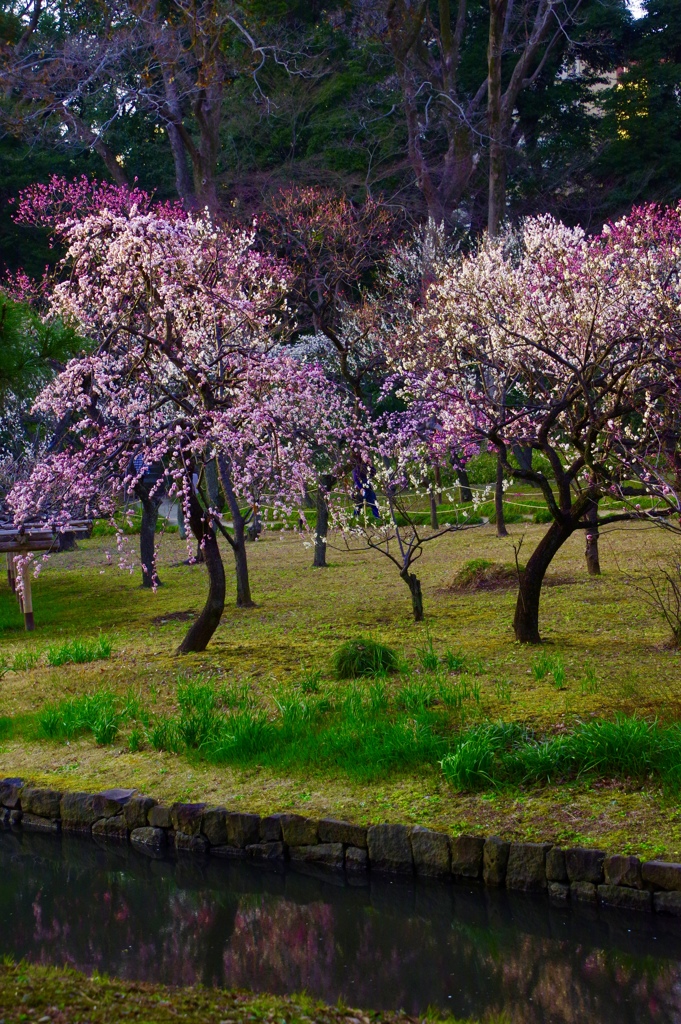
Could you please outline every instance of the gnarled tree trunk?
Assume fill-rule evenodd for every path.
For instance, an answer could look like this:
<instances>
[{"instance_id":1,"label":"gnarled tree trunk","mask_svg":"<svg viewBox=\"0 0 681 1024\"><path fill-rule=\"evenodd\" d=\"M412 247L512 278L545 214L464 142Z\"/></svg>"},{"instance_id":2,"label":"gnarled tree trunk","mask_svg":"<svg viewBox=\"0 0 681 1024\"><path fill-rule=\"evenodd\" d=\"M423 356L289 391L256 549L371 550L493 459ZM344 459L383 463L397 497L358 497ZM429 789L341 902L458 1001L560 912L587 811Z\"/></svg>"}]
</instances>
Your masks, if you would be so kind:
<instances>
[{"instance_id":1,"label":"gnarled tree trunk","mask_svg":"<svg viewBox=\"0 0 681 1024\"><path fill-rule=\"evenodd\" d=\"M504 40L504 26L508 4L508 0L490 0L489 34L488 41L488 118L489 152L488 231L491 238L498 235L505 216L507 163L502 96L502 56Z\"/></svg>"},{"instance_id":2,"label":"gnarled tree trunk","mask_svg":"<svg viewBox=\"0 0 681 1024\"><path fill-rule=\"evenodd\" d=\"M567 524L554 521L529 559L525 569L520 575L519 590L514 619L514 628L516 639L522 643L537 644L541 642L538 625L541 590L546 571L556 553L574 531L574 526L571 522Z\"/></svg>"},{"instance_id":3,"label":"gnarled tree trunk","mask_svg":"<svg viewBox=\"0 0 681 1024\"><path fill-rule=\"evenodd\" d=\"M411 594L413 615L414 615L414 621L418 622L423 621L424 616L422 594L420 581L416 575L410 572L407 567L400 572L401 577L409 588Z\"/></svg>"},{"instance_id":4,"label":"gnarled tree trunk","mask_svg":"<svg viewBox=\"0 0 681 1024\"><path fill-rule=\"evenodd\" d=\"M527 445L522 445L517 443L512 445L512 452L516 459L521 470L528 472L532 472L532 458L533 452L531 447ZM537 486L530 481L528 481L533 486Z\"/></svg>"},{"instance_id":5,"label":"gnarled tree trunk","mask_svg":"<svg viewBox=\"0 0 681 1024\"><path fill-rule=\"evenodd\" d=\"M226 589L224 568L216 536L213 530L206 522L200 505L193 492L190 496L190 526L198 542L202 545L204 560L209 575L209 591L205 605L197 620L193 623L176 653L183 654L204 651L219 624L224 609Z\"/></svg>"}]
</instances>

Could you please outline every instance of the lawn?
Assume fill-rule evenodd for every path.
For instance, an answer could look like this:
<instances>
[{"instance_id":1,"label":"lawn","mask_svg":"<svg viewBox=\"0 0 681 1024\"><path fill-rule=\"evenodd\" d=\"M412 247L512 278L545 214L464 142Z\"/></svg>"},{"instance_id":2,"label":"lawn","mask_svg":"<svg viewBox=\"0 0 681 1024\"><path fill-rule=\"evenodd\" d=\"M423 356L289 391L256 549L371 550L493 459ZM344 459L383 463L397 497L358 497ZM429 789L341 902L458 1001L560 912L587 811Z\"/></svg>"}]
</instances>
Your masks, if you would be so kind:
<instances>
[{"instance_id":1,"label":"lawn","mask_svg":"<svg viewBox=\"0 0 681 1024\"><path fill-rule=\"evenodd\" d=\"M587 576L581 535L573 537L555 559L542 599L541 628L546 642L540 650L517 646L511 629L515 592L509 589L463 593L450 589L458 569L475 558L512 565L515 545L524 536L521 558L526 558L547 527L526 522L511 525L509 539L497 539L490 525L447 536L427 549L417 568L423 583L426 623L411 621L409 592L391 565L378 554L331 546L329 569L312 570L310 548L293 532L269 532L249 548L255 610L234 607L231 553L225 551L229 604L207 652L179 659L173 654L207 589L203 567L182 564L187 549L176 533L161 537L159 571L163 586L154 594L140 588L140 575L118 570L113 538L101 536L79 543L77 551L52 556L33 585L36 633L24 634L15 599L5 587L0 594L1 657L9 668L0 682L0 771L69 789L130 785L161 799L201 799L255 811L292 810L359 821L405 821L450 831L585 844L646 855L681 856L681 816L674 790L653 772L584 773L546 783L506 781L470 793L445 778L439 761L461 730L484 730L501 721L527 727L535 740L568 735L585 723L632 715L666 727L681 720L681 655L668 646L668 631L625 575L668 556L676 542L667 533L641 525L605 528L601 541L602 577ZM182 695L195 684L215 691L217 711L262 726L260 744L192 749L175 740L160 743L153 727L182 719ZM390 645L399 655L402 670L380 679L336 680L331 659L342 643L361 634ZM45 709L95 692L112 703L116 735L78 730L66 734L46 727ZM78 661L97 645L103 658ZM64 719L63 704L51 720ZM352 736L361 738L352 757Z\"/></svg>"}]
</instances>

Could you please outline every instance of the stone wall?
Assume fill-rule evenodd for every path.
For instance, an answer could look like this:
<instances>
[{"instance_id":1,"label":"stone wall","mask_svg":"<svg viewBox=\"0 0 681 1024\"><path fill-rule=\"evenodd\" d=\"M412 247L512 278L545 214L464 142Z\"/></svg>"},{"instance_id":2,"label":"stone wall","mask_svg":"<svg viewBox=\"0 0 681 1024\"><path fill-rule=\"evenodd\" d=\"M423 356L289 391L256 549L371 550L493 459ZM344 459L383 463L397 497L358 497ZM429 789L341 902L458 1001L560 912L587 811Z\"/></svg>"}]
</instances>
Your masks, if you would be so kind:
<instances>
[{"instance_id":1,"label":"stone wall","mask_svg":"<svg viewBox=\"0 0 681 1024\"><path fill-rule=\"evenodd\" d=\"M413 875L467 881L477 880L484 886L529 892L545 892L554 903L576 901L634 911L657 912L681 916L681 864L658 861L641 862L639 858L584 848L562 848L545 843L509 843L497 837L450 836L417 826L379 824L365 827L331 819L318 820L287 812L264 817L199 803L177 803L167 806L134 790L114 789L95 794L66 792L36 787L21 779L11 778L0 781L0 826L57 833L61 831L88 834L103 841L128 843L155 856L174 850L180 855L211 856L309 865L359 878L368 871L405 876Z\"/></svg>"}]
</instances>

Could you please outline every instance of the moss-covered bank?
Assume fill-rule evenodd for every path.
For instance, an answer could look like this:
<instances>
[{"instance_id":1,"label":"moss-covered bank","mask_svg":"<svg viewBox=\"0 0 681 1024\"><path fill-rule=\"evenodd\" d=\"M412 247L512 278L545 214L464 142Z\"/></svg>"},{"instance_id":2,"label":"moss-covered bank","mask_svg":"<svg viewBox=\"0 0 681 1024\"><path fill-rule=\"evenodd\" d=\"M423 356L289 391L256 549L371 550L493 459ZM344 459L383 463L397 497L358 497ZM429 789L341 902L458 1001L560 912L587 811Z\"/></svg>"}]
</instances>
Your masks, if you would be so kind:
<instances>
[{"instance_id":1,"label":"moss-covered bank","mask_svg":"<svg viewBox=\"0 0 681 1024\"><path fill-rule=\"evenodd\" d=\"M22 962L0 964L0 1014L4 1024L31 1021L58 1024L113 1024L128 1020L148 1024L219 1024L241 1024L245 1022L265 1022L273 1024L349 1024L414 1024L417 1019L399 1012L358 1011L341 1006L329 1007L305 996L283 997L197 987L177 988L111 979L97 974L90 978L67 967L59 968L41 966ZM434 1024L439 1021L456 1024L453 1018L429 1013L425 1019Z\"/></svg>"}]
</instances>

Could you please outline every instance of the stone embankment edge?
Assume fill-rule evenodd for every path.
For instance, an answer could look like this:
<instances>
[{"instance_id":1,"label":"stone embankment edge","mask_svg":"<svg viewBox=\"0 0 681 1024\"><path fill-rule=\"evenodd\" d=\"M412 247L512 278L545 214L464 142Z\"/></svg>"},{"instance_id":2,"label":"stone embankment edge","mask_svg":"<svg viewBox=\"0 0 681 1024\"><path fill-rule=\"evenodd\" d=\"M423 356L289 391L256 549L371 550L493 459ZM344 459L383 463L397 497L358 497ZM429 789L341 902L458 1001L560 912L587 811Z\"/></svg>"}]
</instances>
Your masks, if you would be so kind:
<instances>
[{"instance_id":1,"label":"stone embankment edge","mask_svg":"<svg viewBox=\"0 0 681 1024\"><path fill-rule=\"evenodd\" d=\"M110 842L130 842L135 848L153 855L163 855L174 848L179 855L210 856L275 863L284 861L339 872L357 880L371 871L405 878L411 876L479 882L488 887L547 894L552 902L564 905L571 901L632 911L665 913L681 917L681 864L658 861L641 862L638 857L585 848L563 848L547 843L506 842L498 837L450 836L418 826L379 824L366 827L332 819L313 819L289 812L263 816L200 803L176 803L166 806L131 789L111 789L97 793L67 792L37 787L19 778L0 779L0 827L52 833L79 833Z\"/></svg>"}]
</instances>

